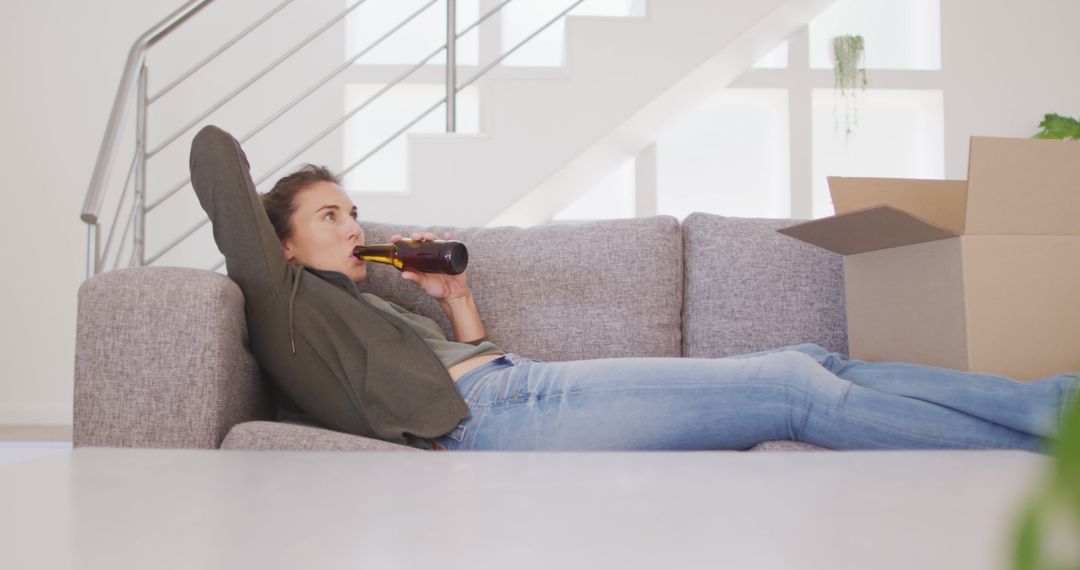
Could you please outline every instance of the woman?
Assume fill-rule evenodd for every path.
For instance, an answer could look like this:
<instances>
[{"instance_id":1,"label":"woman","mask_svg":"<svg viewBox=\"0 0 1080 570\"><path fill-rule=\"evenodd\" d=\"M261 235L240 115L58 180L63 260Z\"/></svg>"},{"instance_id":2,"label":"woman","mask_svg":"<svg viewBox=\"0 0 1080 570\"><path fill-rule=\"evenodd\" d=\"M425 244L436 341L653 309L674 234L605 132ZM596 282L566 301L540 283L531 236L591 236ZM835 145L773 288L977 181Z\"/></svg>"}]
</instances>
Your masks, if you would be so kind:
<instances>
[{"instance_id":1,"label":"woman","mask_svg":"<svg viewBox=\"0 0 1080 570\"><path fill-rule=\"evenodd\" d=\"M244 290L254 353L273 378L300 407L331 427L426 448L487 450L746 449L762 441L791 439L837 449L954 448L1001 448L1043 451L1056 432L1061 414L1080 389L1080 376L1066 373L1026 384L990 375L899 363L869 363L848 359L810 344L722 359L628 358L543 363L503 350L488 341L464 273L456 276L405 271L400 274L438 301L450 320L456 341L448 340L432 320L370 294L320 298L315 288L305 297L303 335L308 344L326 334L338 340L333 346L304 346L320 357L310 367L325 366L360 351L373 358L372 346L397 351L395 369L355 362L367 369L360 388L333 394L334 380L312 381L311 369L296 369L287 363L299 356L294 335L294 310L303 274L310 273L347 291L366 277L366 265L350 253L365 241L353 204L329 170L309 165L282 179L260 200L274 233L272 246L260 216L250 208L254 193L240 146L224 132L204 129L196 138L192 154L193 185L214 223L215 237L229 264L229 273ZM281 289L281 275L289 276L290 355L282 356L281 341L258 342L269 314L283 310L282 301L268 301L265 289ZM354 308L368 311L365 321L387 320L400 332L340 330L327 325L352 314L345 302L355 300ZM414 362L435 357L457 394L439 396L441 372L412 370ZM261 242L260 265L273 268L262 273L238 257L244 239ZM341 417L348 407L326 407L326 401L345 396L365 422L351 425ZM453 418L463 401L467 414L448 427L445 412L434 422L420 411L438 415L441 396ZM337 385L352 378L347 370L335 370ZM342 306L330 312L318 302L334 303L337 298ZM412 234L411 239L437 239L433 234ZM244 231L219 231L219 227L241 227ZM388 385L383 374L395 377Z\"/></svg>"}]
</instances>

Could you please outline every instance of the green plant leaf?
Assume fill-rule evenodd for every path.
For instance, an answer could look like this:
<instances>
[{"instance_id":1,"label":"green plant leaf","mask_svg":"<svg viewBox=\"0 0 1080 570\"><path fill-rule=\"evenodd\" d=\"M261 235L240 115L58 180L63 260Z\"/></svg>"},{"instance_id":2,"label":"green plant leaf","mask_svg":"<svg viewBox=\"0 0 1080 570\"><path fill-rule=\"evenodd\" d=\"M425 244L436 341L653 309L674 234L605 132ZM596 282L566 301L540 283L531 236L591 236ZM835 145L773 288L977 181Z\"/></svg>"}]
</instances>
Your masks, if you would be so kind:
<instances>
[{"instance_id":1,"label":"green plant leaf","mask_svg":"<svg viewBox=\"0 0 1080 570\"><path fill-rule=\"evenodd\" d=\"M1017 535L1017 542L1013 554L1013 563L1012 568L1016 570L1034 570L1038 567L1039 555L1040 534L1038 524L1038 514L1042 509L1037 508L1042 502L1032 500L1025 506Z\"/></svg>"},{"instance_id":2,"label":"green plant leaf","mask_svg":"<svg viewBox=\"0 0 1080 570\"><path fill-rule=\"evenodd\" d=\"M1054 459L1049 479L1037 489L1037 495L1029 500L1021 513L1013 550L1013 569L1018 570L1066 570L1045 559L1044 542L1047 526L1054 524L1053 508L1064 509L1064 515L1080 523L1080 400L1073 399L1060 418L1056 436L1051 442L1050 447Z\"/></svg>"},{"instance_id":3,"label":"green plant leaf","mask_svg":"<svg viewBox=\"0 0 1080 570\"><path fill-rule=\"evenodd\" d=\"M1055 471L1058 483L1063 489L1065 495L1071 499L1074 515L1080 520L1080 402L1073 402L1062 416L1055 451L1057 459Z\"/></svg>"},{"instance_id":4,"label":"green plant leaf","mask_svg":"<svg viewBox=\"0 0 1080 570\"><path fill-rule=\"evenodd\" d=\"M1036 134L1036 138L1047 139L1080 139L1080 121L1070 117L1066 117L1054 113L1050 114L1046 114L1043 121L1038 124L1043 130Z\"/></svg>"}]
</instances>

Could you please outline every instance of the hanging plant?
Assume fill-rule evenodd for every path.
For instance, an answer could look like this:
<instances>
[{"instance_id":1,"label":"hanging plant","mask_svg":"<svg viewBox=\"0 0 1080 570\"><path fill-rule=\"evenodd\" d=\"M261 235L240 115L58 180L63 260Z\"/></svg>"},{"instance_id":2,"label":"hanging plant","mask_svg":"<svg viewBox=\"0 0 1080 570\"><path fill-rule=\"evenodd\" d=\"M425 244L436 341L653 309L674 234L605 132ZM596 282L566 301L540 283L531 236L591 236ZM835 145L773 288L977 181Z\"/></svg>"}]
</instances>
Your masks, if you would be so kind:
<instances>
[{"instance_id":1,"label":"hanging plant","mask_svg":"<svg viewBox=\"0 0 1080 570\"><path fill-rule=\"evenodd\" d=\"M844 107L844 117L845 135L850 137L858 123L858 97L868 84L865 62L864 38L860 35L844 35L833 38L834 66L835 88ZM834 106L834 126L838 129L838 120L836 116Z\"/></svg>"}]
</instances>

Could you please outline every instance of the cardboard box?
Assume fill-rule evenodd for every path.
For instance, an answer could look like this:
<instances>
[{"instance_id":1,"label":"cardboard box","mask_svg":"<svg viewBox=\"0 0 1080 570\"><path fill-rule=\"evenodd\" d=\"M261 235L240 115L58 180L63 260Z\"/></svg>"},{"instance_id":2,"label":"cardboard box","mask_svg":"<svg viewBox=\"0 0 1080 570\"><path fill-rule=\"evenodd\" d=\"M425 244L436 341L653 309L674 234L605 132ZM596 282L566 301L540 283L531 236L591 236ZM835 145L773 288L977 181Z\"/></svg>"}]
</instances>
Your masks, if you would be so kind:
<instances>
[{"instance_id":1,"label":"cardboard box","mask_svg":"<svg viewBox=\"0 0 1080 570\"><path fill-rule=\"evenodd\" d=\"M837 215L777 230L785 234L843 255L850 357L861 360L909 362L996 374L1019 380L1033 380L1068 371L1080 371L1080 141L972 137L967 181L829 177L829 186Z\"/></svg>"}]
</instances>

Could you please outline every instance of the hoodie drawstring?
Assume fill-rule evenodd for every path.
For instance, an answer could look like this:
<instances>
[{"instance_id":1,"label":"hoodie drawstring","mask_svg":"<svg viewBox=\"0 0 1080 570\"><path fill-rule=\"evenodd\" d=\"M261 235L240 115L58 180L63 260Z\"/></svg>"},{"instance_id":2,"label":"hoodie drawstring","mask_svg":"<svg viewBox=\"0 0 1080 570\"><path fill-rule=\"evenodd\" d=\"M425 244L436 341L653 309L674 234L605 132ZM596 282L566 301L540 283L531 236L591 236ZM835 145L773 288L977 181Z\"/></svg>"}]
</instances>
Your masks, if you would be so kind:
<instances>
[{"instance_id":1,"label":"hoodie drawstring","mask_svg":"<svg viewBox=\"0 0 1080 570\"><path fill-rule=\"evenodd\" d=\"M294 336L294 301L299 285L301 276L305 271L299 267L295 274L290 295L288 308L289 312L290 342L292 354L296 355Z\"/></svg>"}]
</instances>

